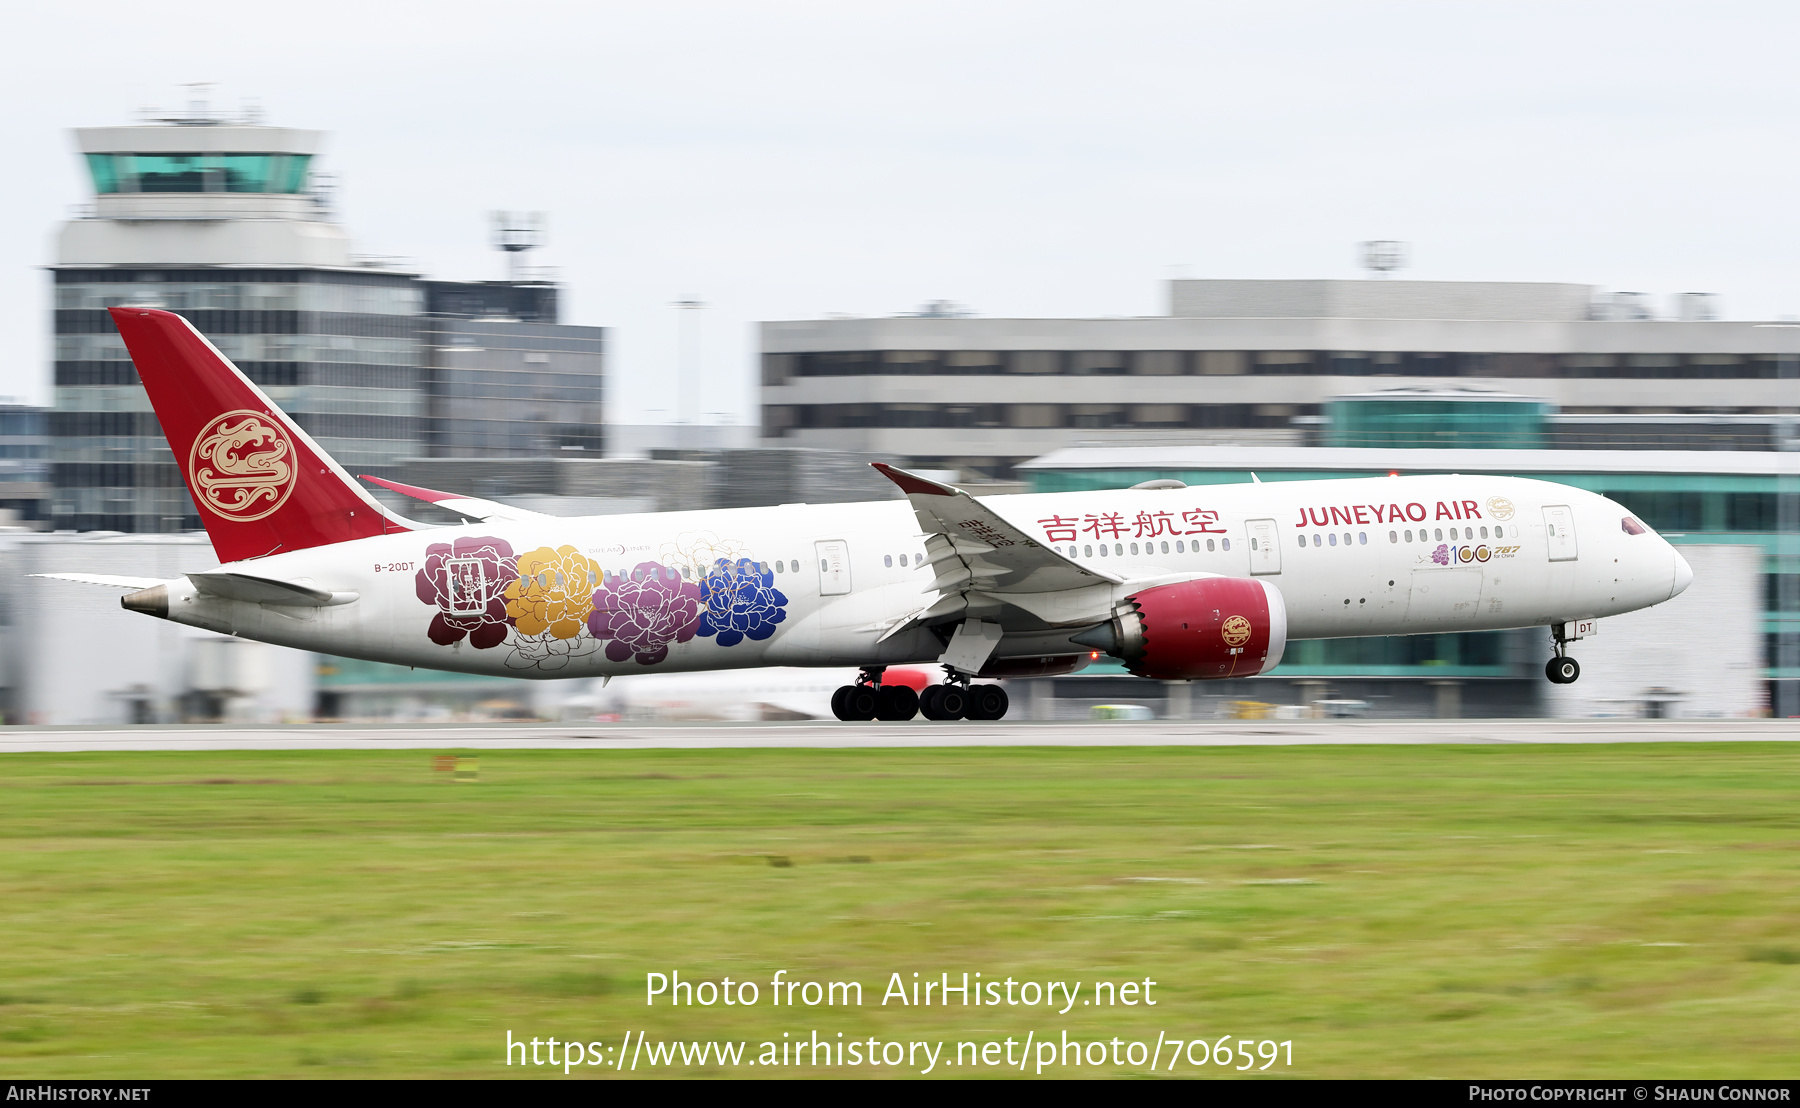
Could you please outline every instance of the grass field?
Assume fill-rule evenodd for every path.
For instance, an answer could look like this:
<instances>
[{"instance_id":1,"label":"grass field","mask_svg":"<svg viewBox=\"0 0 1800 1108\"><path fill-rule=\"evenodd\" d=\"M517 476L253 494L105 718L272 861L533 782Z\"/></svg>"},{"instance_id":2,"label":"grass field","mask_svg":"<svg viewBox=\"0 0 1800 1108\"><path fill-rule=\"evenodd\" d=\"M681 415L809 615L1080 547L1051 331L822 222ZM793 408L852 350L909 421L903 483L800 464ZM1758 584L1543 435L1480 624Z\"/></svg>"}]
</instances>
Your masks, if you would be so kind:
<instances>
[{"instance_id":1,"label":"grass field","mask_svg":"<svg viewBox=\"0 0 1800 1108\"><path fill-rule=\"evenodd\" d=\"M1800 750L1789 744L982 750L482 752L473 782L407 752L13 754L0 761L0 1077L548 1075L505 1065L504 1037L750 1041L808 1036L948 1041L1051 1037L1292 1040L1294 1074L1313 1076L1792 1076L1800 1066ZM890 973L1046 980L1155 979L1155 1008L900 1007L878 1003ZM762 1002L752 1007L645 1007L645 973L677 970L687 979L758 981ZM780 968L791 978L862 981L862 1007L773 1008L766 983ZM822 1070L847 1077L916 1073L904 1067ZM1145 1070L1108 1061L1060 1076ZM639 1064L637 1076L698 1072ZM807 1069L728 1071L790 1077Z\"/></svg>"}]
</instances>

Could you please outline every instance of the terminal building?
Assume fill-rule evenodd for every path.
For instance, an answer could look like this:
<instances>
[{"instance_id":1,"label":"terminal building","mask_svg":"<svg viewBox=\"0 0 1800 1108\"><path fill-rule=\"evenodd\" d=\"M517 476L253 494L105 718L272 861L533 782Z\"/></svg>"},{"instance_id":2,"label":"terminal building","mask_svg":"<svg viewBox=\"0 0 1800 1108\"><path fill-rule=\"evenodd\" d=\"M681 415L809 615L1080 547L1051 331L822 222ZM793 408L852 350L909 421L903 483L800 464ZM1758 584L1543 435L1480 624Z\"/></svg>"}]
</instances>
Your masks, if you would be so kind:
<instances>
[{"instance_id":1,"label":"terminal building","mask_svg":"<svg viewBox=\"0 0 1800 1108\"><path fill-rule=\"evenodd\" d=\"M1015 481L1021 462L1079 443L1207 443L1275 447L1354 442L1355 428L1328 418L1340 398L1401 386L1432 392L1524 394L1542 403L1541 446L1572 449L1772 449L1794 436L1791 405L1800 374L1800 324L1721 321L1711 297L1688 293L1662 318L1651 318L1643 298L1584 285L1376 280L1308 281L1170 281L1167 316L1093 319L996 319L934 315L772 322L761 325L762 423L766 442L881 452L926 468L958 471L965 481Z\"/></svg>"},{"instance_id":2,"label":"terminal building","mask_svg":"<svg viewBox=\"0 0 1800 1108\"><path fill-rule=\"evenodd\" d=\"M146 124L78 129L74 134L95 193L91 204L59 228L54 266L54 404L49 414L51 522L56 529L172 532L198 529L198 517L106 308L121 305L155 306L182 313L351 471L396 476L406 460L423 456L521 455L552 449L599 449L604 385L604 329L559 324L555 285L545 281L435 282L388 263L355 255L348 234L333 217L314 171L323 133L195 114Z\"/></svg>"}]
</instances>

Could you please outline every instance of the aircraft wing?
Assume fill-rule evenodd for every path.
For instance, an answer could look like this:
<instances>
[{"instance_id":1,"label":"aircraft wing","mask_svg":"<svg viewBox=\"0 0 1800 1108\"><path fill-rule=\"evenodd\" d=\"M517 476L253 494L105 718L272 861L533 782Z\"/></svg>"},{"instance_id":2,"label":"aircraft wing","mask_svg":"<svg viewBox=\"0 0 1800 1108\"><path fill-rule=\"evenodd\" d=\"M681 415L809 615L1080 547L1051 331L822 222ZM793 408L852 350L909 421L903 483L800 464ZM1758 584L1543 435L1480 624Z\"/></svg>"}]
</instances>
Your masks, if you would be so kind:
<instances>
[{"instance_id":1,"label":"aircraft wing","mask_svg":"<svg viewBox=\"0 0 1800 1108\"><path fill-rule=\"evenodd\" d=\"M102 574L60 573L43 573L28 575L32 577L68 581L105 587L132 590L141 590L161 583L158 579Z\"/></svg>"},{"instance_id":2,"label":"aircraft wing","mask_svg":"<svg viewBox=\"0 0 1800 1108\"><path fill-rule=\"evenodd\" d=\"M995 618L1003 605L1021 609L1051 626L1091 623L1107 610L1108 587L1124 579L1079 565L1052 550L966 492L883 463L871 464L907 494L921 529L934 578L925 591L936 594L935 601L889 628L883 639L915 626L966 618Z\"/></svg>"},{"instance_id":3,"label":"aircraft wing","mask_svg":"<svg viewBox=\"0 0 1800 1108\"><path fill-rule=\"evenodd\" d=\"M471 520L480 522L540 520L554 518L545 514L514 507L488 500L447 493L392 481L368 475L360 475L362 479L412 498L436 505Z\"/></svg>"}]
</instances>

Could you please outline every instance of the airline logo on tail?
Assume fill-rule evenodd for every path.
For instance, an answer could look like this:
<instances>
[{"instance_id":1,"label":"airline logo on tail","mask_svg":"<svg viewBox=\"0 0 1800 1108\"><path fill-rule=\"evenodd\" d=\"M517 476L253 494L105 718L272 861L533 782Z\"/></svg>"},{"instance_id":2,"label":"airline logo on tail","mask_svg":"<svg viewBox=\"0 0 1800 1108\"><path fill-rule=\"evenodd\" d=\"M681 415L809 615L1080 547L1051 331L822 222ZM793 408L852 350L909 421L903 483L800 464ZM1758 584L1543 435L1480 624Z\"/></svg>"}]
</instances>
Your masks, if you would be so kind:
<instances>
[{"instance_id":1,"label":"airline logo on tail","mask_svg":"<svg viewBox=\"0 0 1800 1108\"><path fill-rule=\"evenodd\" d=\"M192 488L199 494L199 502L220 516L240 522L260 520L278 510L294 489L297 478L294 445L277 423L258 412L237 409L215 418L195 438L187 467Z\"/></svg>"}]
</instances>

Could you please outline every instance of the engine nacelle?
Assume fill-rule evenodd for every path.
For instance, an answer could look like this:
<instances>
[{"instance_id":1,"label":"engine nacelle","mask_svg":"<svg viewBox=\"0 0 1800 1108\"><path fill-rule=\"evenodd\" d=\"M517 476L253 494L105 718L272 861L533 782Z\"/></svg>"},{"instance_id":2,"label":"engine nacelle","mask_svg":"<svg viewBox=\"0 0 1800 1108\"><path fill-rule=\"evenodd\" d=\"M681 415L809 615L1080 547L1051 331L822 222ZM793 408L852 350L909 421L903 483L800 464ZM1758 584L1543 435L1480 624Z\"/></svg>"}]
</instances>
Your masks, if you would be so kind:
<instances>
[{"instance_id":1,"label":"engine nacelle","mask_svg":"<svg viewBox=\"0 0 1800 1108\"><path fill-rule=\"evenodd\" d=\"M1148 588L1127 598L1118 608L1112 621L1073 637L1073 641L1097 647L1121 659L1134 676L1166 680L1246 677L1268 672L1280 662L1286 646L1287 618L1282 595L1271 583L1251 578L1209 577Z\"/></svg>"}]
</instances>

